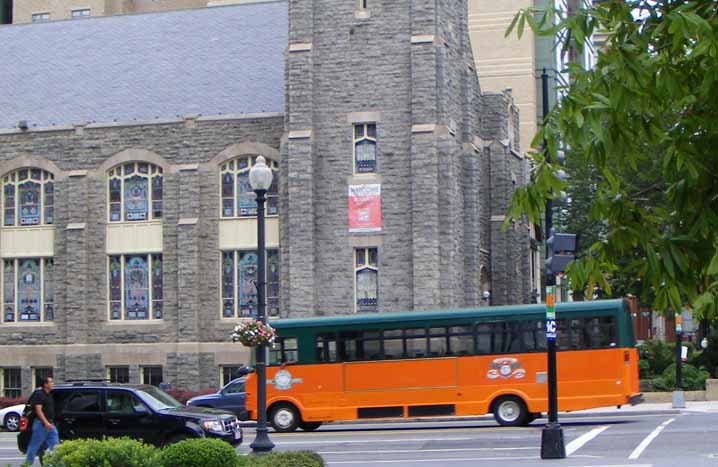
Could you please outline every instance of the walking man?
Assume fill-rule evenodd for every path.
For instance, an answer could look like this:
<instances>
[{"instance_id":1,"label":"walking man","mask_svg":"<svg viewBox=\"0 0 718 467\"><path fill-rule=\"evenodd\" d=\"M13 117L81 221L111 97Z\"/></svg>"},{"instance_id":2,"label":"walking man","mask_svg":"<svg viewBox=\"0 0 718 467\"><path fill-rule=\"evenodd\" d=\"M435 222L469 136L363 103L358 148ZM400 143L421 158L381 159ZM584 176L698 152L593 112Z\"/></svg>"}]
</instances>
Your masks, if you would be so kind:
<instances>
[{"instance_id":1,"label":"walking man","mask_svg":"<svg viewBox=\"0 0 718 467\"><path fill-rule=\"evenodd\" d=\"M31 429L31 439L27 450L26 463L32 465L39 449L45 444L49 453L59 442L59 435L54 423L55 412L54 407L54 401L51 394L54 384L52 377L46 377L41 382L41 387L34 391L28 403L31 405L33 413Z\"/></svg>"}]
</instances>

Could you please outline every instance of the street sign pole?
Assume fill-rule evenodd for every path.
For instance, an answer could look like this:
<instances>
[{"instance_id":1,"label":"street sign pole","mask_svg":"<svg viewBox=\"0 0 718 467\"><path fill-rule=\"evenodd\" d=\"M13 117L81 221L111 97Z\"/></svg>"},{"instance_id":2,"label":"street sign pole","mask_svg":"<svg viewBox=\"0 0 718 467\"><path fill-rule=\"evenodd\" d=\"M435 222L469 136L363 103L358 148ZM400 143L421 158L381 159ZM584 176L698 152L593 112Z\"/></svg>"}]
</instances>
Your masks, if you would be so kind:
<instances>
[{"instance_id":1,"label":"street sign pole","mask_svg":"<svg viewBox=\"0 0 718 467\"><path fill-rule=\"evenodd\" d=\"M541 459L562 459L566 457L563 432L558 420L557 380L556 359L556 346L557 328L555 308L555 301L556 285L550 285L546 287L546 329L547 345L548 367L548 422L542 432Z\"/></svg>"}]
</instances>

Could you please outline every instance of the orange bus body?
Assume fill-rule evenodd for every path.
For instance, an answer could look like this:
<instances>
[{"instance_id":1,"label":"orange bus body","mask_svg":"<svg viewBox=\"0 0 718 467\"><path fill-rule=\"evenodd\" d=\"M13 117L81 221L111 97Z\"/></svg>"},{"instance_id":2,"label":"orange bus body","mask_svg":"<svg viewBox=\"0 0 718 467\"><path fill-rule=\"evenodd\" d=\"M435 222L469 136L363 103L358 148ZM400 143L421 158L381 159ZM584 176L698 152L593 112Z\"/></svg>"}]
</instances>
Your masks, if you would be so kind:
<instances>
[{"instance_id":1,"label":"orange bus body","mask_svg":"<svg viewBox=\"0 0 718 467\"><path fill-rule=\"evenodd\" d=\"M410 407L452 405L455 416L476 416L491 413L493 400L505 395L513 395L522 399L531 413L547 412L546 353L492 355L314 364L308 365L291 364L267 367L267 405L269 414L275 404L285 402L296 406L303 422L351 421L359 419L358 412L361 408L403 407L402 417L410 417ZM630 404L639 397L638 370L638 356L636 348L616 348L570 351L560 351L557 356L559 411L573 411ZM251 419L256 419L256 373L247 376L247 392L246 405ZM282 379L285 384L277 384L274 380L279 371L284 371Z\"/></svg>"}]
</instances>

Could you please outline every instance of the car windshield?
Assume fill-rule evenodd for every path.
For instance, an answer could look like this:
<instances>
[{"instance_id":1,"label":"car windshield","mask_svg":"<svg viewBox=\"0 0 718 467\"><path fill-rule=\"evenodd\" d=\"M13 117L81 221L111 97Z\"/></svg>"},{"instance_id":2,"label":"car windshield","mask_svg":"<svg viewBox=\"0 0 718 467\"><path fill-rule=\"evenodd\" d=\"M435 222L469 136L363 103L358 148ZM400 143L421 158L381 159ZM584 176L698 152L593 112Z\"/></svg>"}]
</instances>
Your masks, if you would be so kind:
<instances>
[{"instance_id":1,"label":"car windshield","mask_svg":"<svg viewBox=\"0 0 718 467\"><path fill-rule=\"evenodd\" d=\"M233 381L224 387L223 390L224 394L230 394L243 393L245 389L245 379L239 379Z\"/></svg>"},{"instance_id":2,"label":"car windshield","mask_svg":"<svg viewBox=\"0 0 718 467\"><path fill-rule=\"evenodd\" d=\"M182 404L166 393L152 386L145 386L137 390L138 393L142 398L152 409L158 411L173 408L181 407Z\"/></svg>"}]
</instances>

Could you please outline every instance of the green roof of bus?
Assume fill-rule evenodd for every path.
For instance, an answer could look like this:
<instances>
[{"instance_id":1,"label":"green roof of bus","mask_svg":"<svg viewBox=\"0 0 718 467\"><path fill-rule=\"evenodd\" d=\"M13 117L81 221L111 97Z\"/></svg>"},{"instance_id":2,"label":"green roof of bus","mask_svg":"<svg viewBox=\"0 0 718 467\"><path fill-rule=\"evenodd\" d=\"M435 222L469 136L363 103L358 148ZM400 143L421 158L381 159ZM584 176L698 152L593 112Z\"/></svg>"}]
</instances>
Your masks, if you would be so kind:
<instances>
[{"instance_id":1,"label":"green roof of bus","mask_svg":"<svg viewBox=\"0 0 718 467\"><path fill-rule=\"evenodd\" d=\"M350 325L372 323L382 323L462 318L505 317L527 315L533 315L544 313L546 308L544 304L497 306L478 308L451 309L428 311L416 311L362 314L341 315L322 317L272 320L271 325L277 329L288 328ZM557 315L568 312L599 311L619 311L623 309L623 299L605 300L558 303L556 307Z\"/></svg>"}]
</instances>

